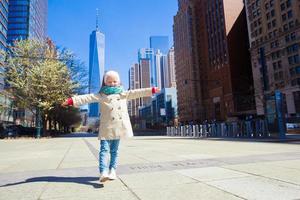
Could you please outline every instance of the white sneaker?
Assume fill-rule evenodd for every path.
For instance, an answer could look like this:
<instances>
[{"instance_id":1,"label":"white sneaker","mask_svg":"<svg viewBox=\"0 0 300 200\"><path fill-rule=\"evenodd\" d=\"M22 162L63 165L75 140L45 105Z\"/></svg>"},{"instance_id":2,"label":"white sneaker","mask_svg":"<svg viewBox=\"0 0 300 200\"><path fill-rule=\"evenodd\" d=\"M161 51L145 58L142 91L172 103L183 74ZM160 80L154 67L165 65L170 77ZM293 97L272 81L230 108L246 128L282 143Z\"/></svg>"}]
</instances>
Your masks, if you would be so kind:
<instances>
[{"instance_id":1,"label":"white sneaker","mask_svg":"<svg viewBox=\"0 0 300 200\"><path fill-rule=\"evenodd\" d=\"M114 180L117 179L116 172L114 168L112 168L109 173L109 178L110 180Z\"/></svg>"},{"instance_id":2,"label":"white sneaker","mask_svg":"<svg viewBox=\"0 0 300 200\"><path fill-rule=\"evenodd\" d=\"M100 174L99 182L100 180L100 182L104 182L110 179L108 173L106 172L102 172L104 173Z\"/></svg>"}]
</instances>

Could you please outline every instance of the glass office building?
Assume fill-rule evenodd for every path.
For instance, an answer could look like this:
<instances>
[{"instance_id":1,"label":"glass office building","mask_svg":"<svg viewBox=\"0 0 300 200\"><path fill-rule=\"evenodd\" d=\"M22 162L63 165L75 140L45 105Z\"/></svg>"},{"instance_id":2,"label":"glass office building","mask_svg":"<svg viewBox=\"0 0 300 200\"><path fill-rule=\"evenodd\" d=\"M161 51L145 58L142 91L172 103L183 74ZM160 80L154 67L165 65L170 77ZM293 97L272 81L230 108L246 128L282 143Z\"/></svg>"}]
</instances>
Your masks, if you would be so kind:
<instances>
[{"instance_id":1,"label":"glass office building","mask_svg":"<svg viewBox=\"0 0 300 200\"><path fill-rule=\"evenodd\" d=\"M98 93L100 89L102 78L104 74L105 43L105 35L98 30L98 28L90 34L90 42L89 63L89 93ZM99 117L99 104L97 103L91 103L93 104L89 104L89 117Z\"/></svg>"},{"instance_id":2,"label":"glass office building","mask_svg":"<svg viewBox=\"0 0 300 200\"><path fill-rule=\"evenodd\" d=\"M166 55L167 53L168 55L169 47L169 40L168 36L151 36L150 39L150 49L151 47L154 51L154 53L157 53L157 50L160 50L161 53Z\"/></svg>"},{"instance_id":3,"label":"glass office building","mask_svg":"<svg viewBox=\"0 0 300 200\"><path fill-rule=\"evenodd\" d=\"M154 51L152 48L142 48L138 50L138 62L141 66L141 61L146 59L149 60L150 64L150 83L152 87L156 87L157 85L157 79L156 74L157 74L155 66L154 57L155 56Z\"/></svg>"},{"instance_id":4,"label":"glass office building","mask_svg":"<svg viewBox=\"0 0 300 200\"><path fill-rule=\"evenodd\" d=\"M6 48L7 33L8 15L8 0L1 0L0 3L0 49L1 49L5 50Z\"/></svg>"},{"instance_id":5,"label":"glass office building","mask_svg":"<svg viewBox=\"0 0 300 200\"><path fill-rule=\"evenodd\" d=\"M14 40L19 39L35 38L40 39L45 39L47 31L47 20L48 0L9 0L8 28L8 32L7 39L8 44L12 44Z\"/></svg>"}]
</instances>

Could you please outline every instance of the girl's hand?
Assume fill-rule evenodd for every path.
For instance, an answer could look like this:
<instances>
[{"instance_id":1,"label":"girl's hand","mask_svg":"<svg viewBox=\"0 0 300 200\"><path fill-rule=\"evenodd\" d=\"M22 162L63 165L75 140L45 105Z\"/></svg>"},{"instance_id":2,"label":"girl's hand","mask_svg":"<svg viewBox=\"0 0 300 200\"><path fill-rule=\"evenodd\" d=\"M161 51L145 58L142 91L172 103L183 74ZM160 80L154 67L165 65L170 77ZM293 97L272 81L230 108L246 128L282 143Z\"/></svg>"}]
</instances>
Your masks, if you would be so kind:
<instances>
[{"instance_id":1,"label":"girl's hand","mask_svg":"<svg viewBox=\"0 0 300 200\"><path fill-rule=\"evenodd\" d=\"M153 87L152 90L152 94L159 93L161 90L157 87Z\"/></svg>"},{"instance_id":2,"label":"girl's hand","mask_svg":"<svg viewBox=\"0 0 300 200\"><path fill-rule=\"evenodd\" d=\"M69 99L65 100L66 101L62 103L61 106L63 107L72 106L73 105L73 101L72 98L67 98Z\"/></svg>"},{"instance_id":3,"label":"girl's hand","mask_svg":"<svg viewBox=\"0 0 300 200\"><path fill-rule=\"evenodd\" d=\"M67 100L60 105L63 107L67 107L68 105L68 100Z\"/></svg>"},{"instance_id":4,"label":"girl's hand","mask_svg":"<svg viewBox=\"0 0 300 200\"><path fill-rule=\"evenodd\" d=\"M160 88L156 87L155 86L155 91L156 89L155 93L159 93L161 91Z\"/></svg>"}]
</instances>

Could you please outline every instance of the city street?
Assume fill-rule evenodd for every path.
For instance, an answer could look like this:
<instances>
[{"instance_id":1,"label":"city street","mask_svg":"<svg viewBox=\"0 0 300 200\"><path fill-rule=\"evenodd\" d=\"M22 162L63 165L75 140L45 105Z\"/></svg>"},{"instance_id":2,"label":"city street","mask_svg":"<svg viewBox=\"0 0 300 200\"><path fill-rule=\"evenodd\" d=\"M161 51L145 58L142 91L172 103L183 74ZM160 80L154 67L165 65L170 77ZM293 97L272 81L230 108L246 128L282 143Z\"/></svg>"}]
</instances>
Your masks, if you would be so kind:
<instances>
[{"instance_id":1,"label":"city street","mask_svg":"<svg viewBox=\"0 0 300 200\"><path fill-rule=\"evenodd\" d=\"M211 139L200 139L158 136L138 137L121 141L119 163L117 171L118 179L114 181L108 181L103 184L98 183L98 154L99 144L95 134L90 135L83 133L70 135L66 137L43 139L35 139L25 138L0 140L0 200L27 199L59 199L63 200L90 199L154 200L159 199L163 200L184 199L194 200L205 199L262 199L291 200L300 199L300 147L299 142L288 142L284 143L274 142L230 141Z\"/></svg>"}]
</instances>

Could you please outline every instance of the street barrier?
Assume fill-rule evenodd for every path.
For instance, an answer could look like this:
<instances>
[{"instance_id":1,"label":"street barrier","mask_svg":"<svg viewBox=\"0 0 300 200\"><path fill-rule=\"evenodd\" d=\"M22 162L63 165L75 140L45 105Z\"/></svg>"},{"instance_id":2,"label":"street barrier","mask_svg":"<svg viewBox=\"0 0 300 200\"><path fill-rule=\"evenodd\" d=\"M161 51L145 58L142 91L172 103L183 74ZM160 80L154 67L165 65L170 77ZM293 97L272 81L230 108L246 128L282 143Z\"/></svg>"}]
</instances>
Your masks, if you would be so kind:
<instances>
[{"instance_id":1,"label":"street barrier","mask_svg":"<svg viewBox=\"0 0 300 200\"><path fill-rule=\"evenodd\" d=\"M171 136L192 137L196 138L207 137L220 137L225 138L223 137L236 138L265 138L270 136L266 120L256 119L251 120L242 121L226 122L216 122L199 124L191 125L173 126L167 127L167 136Z\"/></svg>"}]
</instances>

